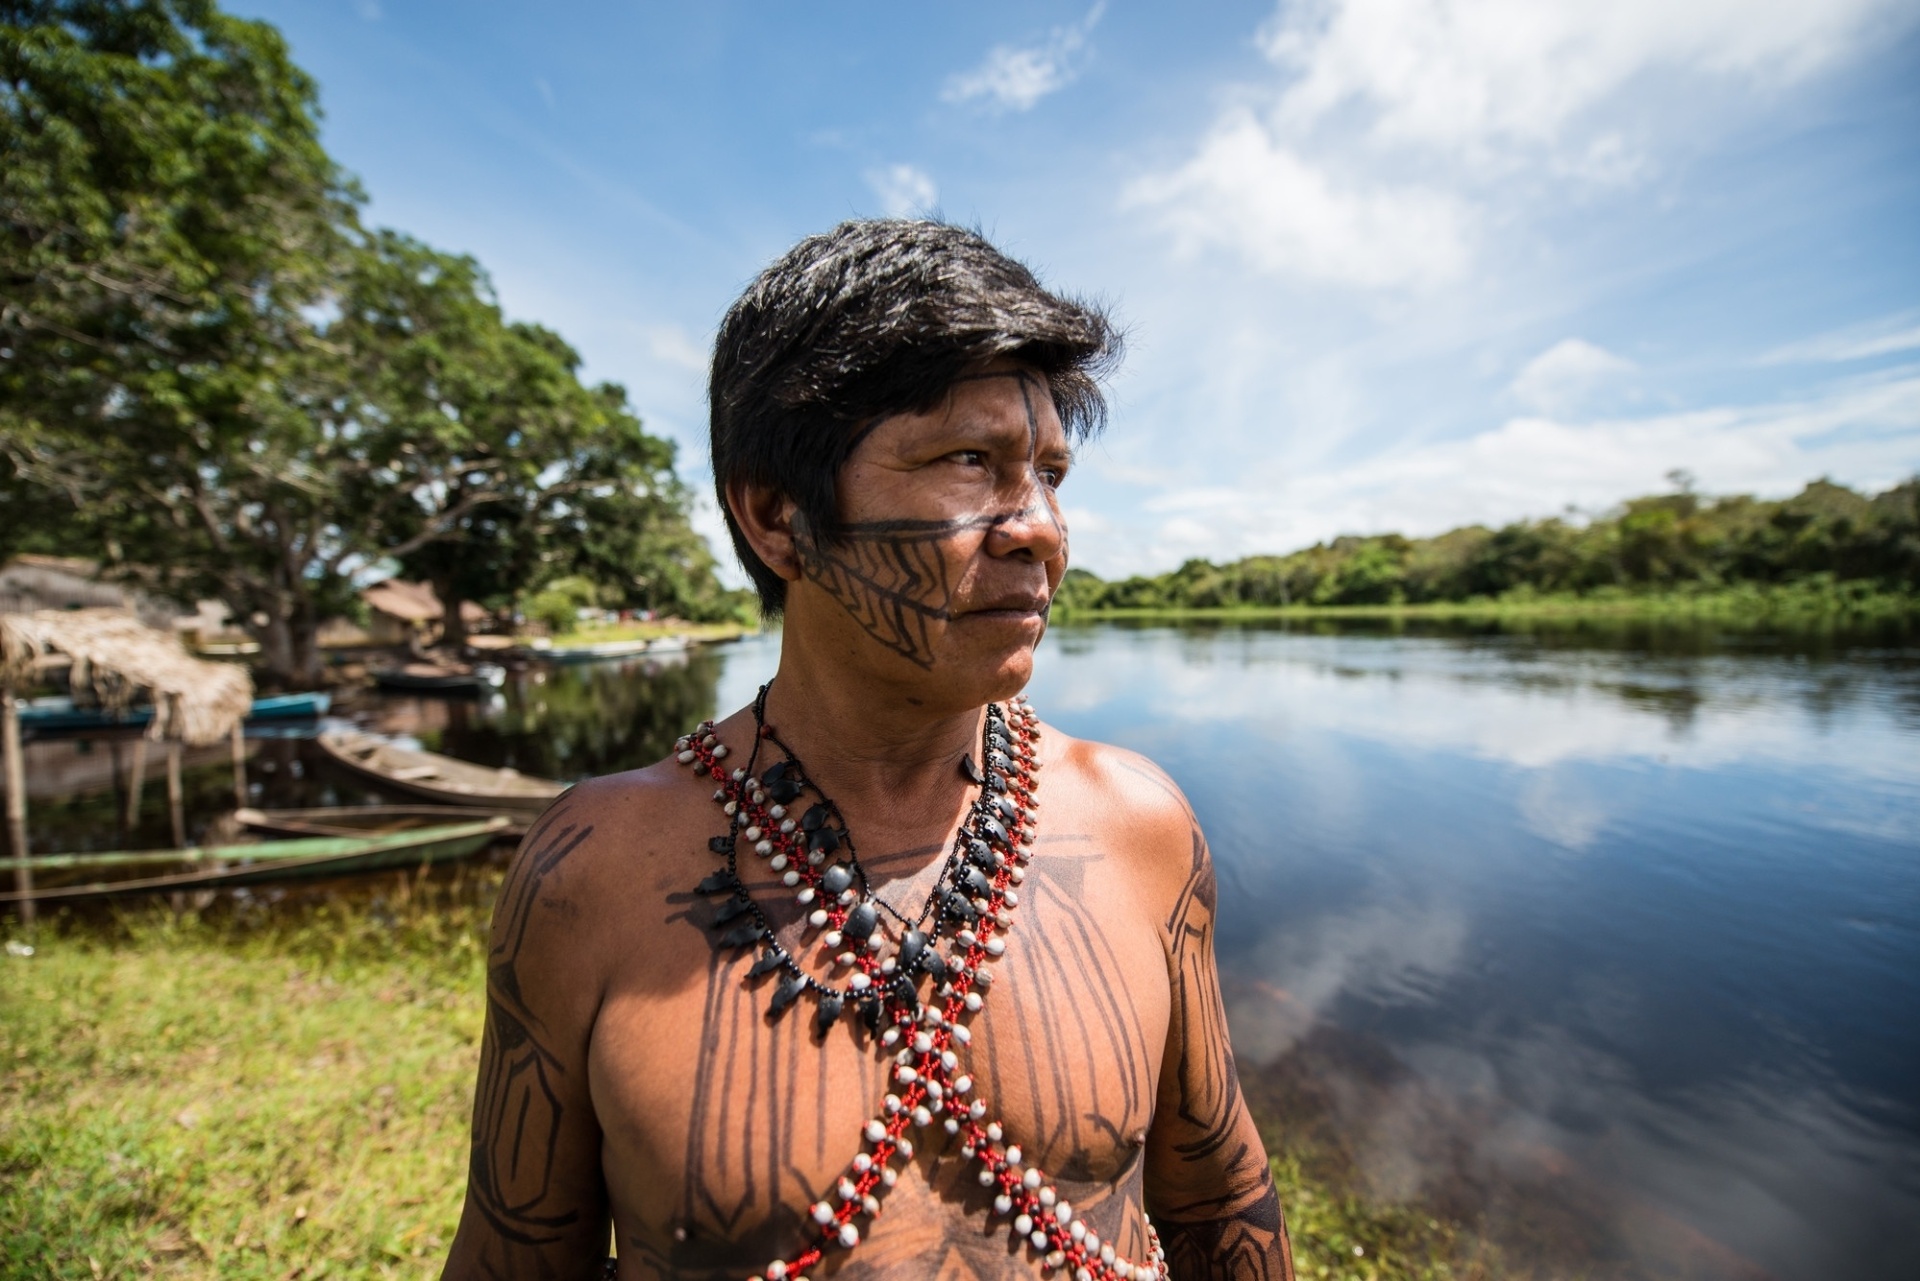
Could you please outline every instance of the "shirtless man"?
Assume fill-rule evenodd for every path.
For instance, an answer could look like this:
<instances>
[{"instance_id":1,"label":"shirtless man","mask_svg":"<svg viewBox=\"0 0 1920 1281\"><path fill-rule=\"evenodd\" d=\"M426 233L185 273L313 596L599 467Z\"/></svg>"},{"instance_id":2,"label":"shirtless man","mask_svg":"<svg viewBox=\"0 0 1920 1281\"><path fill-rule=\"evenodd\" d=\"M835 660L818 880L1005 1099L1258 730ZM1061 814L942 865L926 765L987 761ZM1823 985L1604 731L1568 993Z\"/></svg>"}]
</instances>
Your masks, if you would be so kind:
<instances>
[{"instance_id":1,"label":"shirtless man","mask_svg":"<svg viewBox=\"0 0 1920 1281\"><path fill-rule=\"evenodd\" d=\"M722 323L710 380L714 473L736 547L771 615L785 614L778 673L757 704L691 733L662 764L576 786L530 832L507 878L493 925L469 1187L447 1277L770 1278L1292 1278L1289 1247L1265 1152L1238 1088L1214 966L1215 880L1206 843L1180 790L1143 757L1055 732L1019 703L1068 555L1057 490L1105 408L1095 379L1117 354L1118 338L1098 310L1051 294L977 235L936 222L855 222L803 242L756 280Z\"/></svg>"}]
</instances>

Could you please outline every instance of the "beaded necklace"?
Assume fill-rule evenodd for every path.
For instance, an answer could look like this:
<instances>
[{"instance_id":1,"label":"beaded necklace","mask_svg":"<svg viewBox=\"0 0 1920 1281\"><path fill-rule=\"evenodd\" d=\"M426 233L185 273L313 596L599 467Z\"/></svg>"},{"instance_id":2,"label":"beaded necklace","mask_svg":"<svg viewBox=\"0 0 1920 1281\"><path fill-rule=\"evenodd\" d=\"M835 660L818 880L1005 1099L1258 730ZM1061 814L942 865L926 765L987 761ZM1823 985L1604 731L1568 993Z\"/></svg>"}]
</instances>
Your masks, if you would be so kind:
<instances>
[{"instance_id":1,"label":"beaded necklace","mask_svg":"<svg viewBox=\"0 0 1920 1281\"><path fill-rule=\"evenodd\" d=\"M979 1183L997 1190L992 1207L1034 1251L1044 1272L1065 1270L1077 1281L1148 1281L1168 1276L1157 1233L1148 1222L1149 1258L1140 1264L1122 1258L1084 1223L991 1116L959 1054L972 1042L967 1020L979 1011L995 977L989 961L1001 956L1035 841L1037 804L1039 720L1023 697L986 708L979 766L963 763L981 790L959 827L953 848L919 918L911 923L874 895L837 807L814 784L765 720L766 685L755 701L756 742L745 766L727 768L728 750L709 721L675 743L677 760L717 783L714 795L730 820L730 832L708 843L727 866L699 882L698 893L727 896L714 914L724 948L760 950L748 977L780 971L767 1014L777 1020L805 993L815 1000L815 1024L824 1036L851 1005L892 1057L893 1087L861 1131L862 1147L837 1182L834 1195L809 1207L818 1235L794 1257L775 1260L750 1281L799 1281L834 1248L851 1249L861 1242L860 1217L871 1222L914 1148L907 1131L940 1122L947 1134L961 1137L963 1158L979 1162ZM742 847L764 863L795 896L844 983L815 979L780 942L738 873ZM907 928L889 953L881 908ZM779 748L784 759L755 774L762 743ZM819 799L796 818L797 804L809 790ZM921 980L931 981L933 1000L922 1002ZM938 951L943 937L954 945L947 956Z\"/></svg>"}]
</instances>

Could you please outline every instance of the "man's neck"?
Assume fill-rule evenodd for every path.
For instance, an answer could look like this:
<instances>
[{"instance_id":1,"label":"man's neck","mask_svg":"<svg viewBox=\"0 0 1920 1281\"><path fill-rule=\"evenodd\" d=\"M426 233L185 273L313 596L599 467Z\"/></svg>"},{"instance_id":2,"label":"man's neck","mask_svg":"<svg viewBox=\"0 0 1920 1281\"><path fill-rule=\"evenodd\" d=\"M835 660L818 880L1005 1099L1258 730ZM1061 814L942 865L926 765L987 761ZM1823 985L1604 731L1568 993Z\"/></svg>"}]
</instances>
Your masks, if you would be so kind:
<instances>
[{"instance_id":1,"label":"man's neck","mask_svg":"<svg viewBox=\"0 0 1920 1281\"><path fill-rule=\"evenodd\" d=\"M920 813L938 812L958 804L967 786L958 766L964 754L977 753L984 708L933 711L843 665L811 660L802 647L787 647L768 696L765 720L805 765L814 781L846 811L884 817L908 808Z\"/></svg>"}]
</instances>

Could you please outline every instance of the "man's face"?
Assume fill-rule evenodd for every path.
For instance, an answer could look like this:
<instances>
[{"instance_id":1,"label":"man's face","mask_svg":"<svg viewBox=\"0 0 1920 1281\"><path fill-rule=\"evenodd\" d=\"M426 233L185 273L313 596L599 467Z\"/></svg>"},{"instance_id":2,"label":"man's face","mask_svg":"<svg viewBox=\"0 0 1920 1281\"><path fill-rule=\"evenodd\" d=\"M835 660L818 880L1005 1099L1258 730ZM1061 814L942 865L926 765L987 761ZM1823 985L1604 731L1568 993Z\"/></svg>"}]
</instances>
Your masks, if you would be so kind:
<instances>
[{"instance_id":1,"label":"man's face","mask_svg":"<svg viewBox=\"0 0 1920 1281\"><path fill-rule=\"evenodd\" d=\"M943 403L927 413L894 415L873 425L855 447L839 478L843 539L823 547L802 536L803 595L817 588L822 599L788 602L844 632L850 645L888 672L918 685L920 676L937 675L940 690L965 699L1006 697L1025 684L1051 599L1067 566L1067 535L1055 495L1072 457L1044 377L1005 361L957 381Z\"/></svg>"}]
</instances>

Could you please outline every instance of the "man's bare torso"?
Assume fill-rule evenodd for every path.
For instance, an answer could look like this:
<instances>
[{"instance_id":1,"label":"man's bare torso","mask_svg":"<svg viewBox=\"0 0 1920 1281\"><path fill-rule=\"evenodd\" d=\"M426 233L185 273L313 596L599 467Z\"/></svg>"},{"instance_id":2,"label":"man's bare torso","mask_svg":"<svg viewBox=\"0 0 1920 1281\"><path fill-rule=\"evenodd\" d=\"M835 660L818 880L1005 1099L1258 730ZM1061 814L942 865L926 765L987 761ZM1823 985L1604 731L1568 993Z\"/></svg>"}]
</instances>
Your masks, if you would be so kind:
<instances>
[{"instance_id":1,"label":"man's bare torso","mask_svg":"<svg viewBox=\"0 0 1920 1281\"><path fill-rule=\"evenodd\" d=\"M808 1206L831 1193L886 1092L882 1050L850 1016L821 1034L805 1007L767 1019L771 977L748 978L753 954L718 946L711 901L692 889L719 862L705 847L725 823L706 786L670 765L597 782L569 797L535 835L507 889L506 914L550 957L561 951L594 973L592 1011L579 1006L587 1081L553 1085L528 1047L476 1152L504 1206L535 1198L543 1169L523 1157L556 1124L547 1112L584 1093L600 1134L599 1159L623 1277L749 1277L811 1236ZM1192 823L1164 776L1132 755L1049 736L1041 832L997 979L973 1025L967 1065L1008 1134L1093 1229L1127 1258L1147 1256L1142 1190L1154 1123L1168 1038L1175 1020L1220 1017L1211 970L1212 878L1196 834L1186 839L1192 858L1166 860L1167 837ZM1028 1276L1035 1267L948 1136L936 1124L912 1132L918 1147L859 1248L840 1261L839 1277ZM912 916L919 909L953 828L943 820L854 833L880 896ZM1184 1092L1215 1095L1212 1111L1231 1114L1231 1062L1187 1063ZM798 923L776 914L784 895L767 873L749 888L799 955L808 955ZM497 1020L515 988L512 927L494 969ZM1185 1141L1214 1142L1200 1125Z\"/></svg>"}]
</instances>

